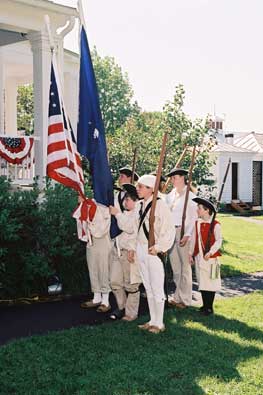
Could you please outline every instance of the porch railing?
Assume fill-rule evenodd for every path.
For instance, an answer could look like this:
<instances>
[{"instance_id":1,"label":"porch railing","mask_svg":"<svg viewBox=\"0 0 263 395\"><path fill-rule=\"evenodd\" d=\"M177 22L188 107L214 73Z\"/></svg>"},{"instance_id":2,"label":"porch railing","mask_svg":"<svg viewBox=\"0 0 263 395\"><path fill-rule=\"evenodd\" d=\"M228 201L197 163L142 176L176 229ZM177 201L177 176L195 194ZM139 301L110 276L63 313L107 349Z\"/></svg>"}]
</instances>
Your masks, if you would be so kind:
<instances>
[{"instance_id":1,"label":"porch railing","mask_svg":"<svg viewBox=\"0 0 263 395\"><path fill-rule=\"evenodd\" d=\"M10 163L0 156L0 176L4 176L11 180L11 184L22 185L28 185L32 184L35 176L35 144L39 139L40 137L30 136L34 138L34 142L30 154L23 161L21 164L12 164ZM17 138L22 136L17 136L0 134L0 137L6 137Z\"/></svg>"}]
</instances>

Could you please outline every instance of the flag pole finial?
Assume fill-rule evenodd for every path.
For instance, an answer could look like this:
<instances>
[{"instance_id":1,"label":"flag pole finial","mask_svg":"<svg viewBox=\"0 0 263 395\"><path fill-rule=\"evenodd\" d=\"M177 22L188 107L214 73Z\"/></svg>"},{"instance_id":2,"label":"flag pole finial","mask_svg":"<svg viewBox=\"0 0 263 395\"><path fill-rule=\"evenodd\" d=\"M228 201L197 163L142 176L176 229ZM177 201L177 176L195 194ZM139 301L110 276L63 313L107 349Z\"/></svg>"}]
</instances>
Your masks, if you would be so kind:
<instances>
[{"instance_id":1,"label":"flag pole finial","mask_svg":"<svg viewBox=\"0 0 263 395\"><path fill-rule=\"evenodd\" d=\"M53 55L55 47L55 45L53 37L51 32L50 21L49 15L46 14L44 17L45 24L49 39L50 47L50 48L52 55Z\"/></svg>"}]
</instances>

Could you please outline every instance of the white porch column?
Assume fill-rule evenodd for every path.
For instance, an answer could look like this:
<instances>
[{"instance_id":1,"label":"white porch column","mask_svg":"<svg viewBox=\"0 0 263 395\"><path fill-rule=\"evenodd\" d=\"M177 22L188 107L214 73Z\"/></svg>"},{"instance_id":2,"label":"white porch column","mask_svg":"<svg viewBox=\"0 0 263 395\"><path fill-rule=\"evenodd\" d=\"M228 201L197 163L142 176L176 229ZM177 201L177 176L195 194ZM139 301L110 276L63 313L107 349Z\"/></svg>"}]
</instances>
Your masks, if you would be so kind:
<instances>
[{"instance_id":1,"label":"white porch column","mask_svg":"<svg viewBox=\"0 0 263 395\"><path fill-rule=\"evenodd\" d=\"M6 79L5 86L5 124L6 134L9 135L17 135L17 93L18 85L17 80L12 77Z\"/></svg>"},{"instance_id":2,"label":"white porch column","mask_svg":"<svg viewBox=\"0 0 263 395\"><path fill-rule=\"evenodd\" d=\"M49 40L47 35L42 32L37 32L27 35L30 41L33 54L33 73L34 95L34 135L40 138L40 140L35 142L35 173L39 178L40 185L43 185L44 178L46 175L47 151L48 116L48 99L50 84L50 78L51 56Z\"/></svg>"},{"instance_id":3,"label":"white porch column","mask_svg":"<svg viewBox=\"0 0 263 395\"><path fill-rule=\"evenodd\" d=\"M4 134L4 94L5 84L4 67L4 63L3 48L0 48L0 134Z\"/></svg>"},{"instance_id":4,"label":"white porch column","mask_svg":"<svg viewBox=\"0 0 263 395\"><path fill-rule=\"evenodd\" d=\"M69 72L65 72L67 73L64 73L64 96L66 108L69 117L71 121L72 126L75 137L76 138L77 131L78 109L78 75Z\"/></svg>"},{"instance_id":5,"label":"white porch column","mask_svg":"<svg viewBox=\"0 0 263 395\"><path fill-rule=\"evenodd\" d=\"M64 94L64 42L62 37L61 39L58 35L56 40L57 44L57 58L58 68L60 79L62 94Z\"/></svg>"}]
</instances>

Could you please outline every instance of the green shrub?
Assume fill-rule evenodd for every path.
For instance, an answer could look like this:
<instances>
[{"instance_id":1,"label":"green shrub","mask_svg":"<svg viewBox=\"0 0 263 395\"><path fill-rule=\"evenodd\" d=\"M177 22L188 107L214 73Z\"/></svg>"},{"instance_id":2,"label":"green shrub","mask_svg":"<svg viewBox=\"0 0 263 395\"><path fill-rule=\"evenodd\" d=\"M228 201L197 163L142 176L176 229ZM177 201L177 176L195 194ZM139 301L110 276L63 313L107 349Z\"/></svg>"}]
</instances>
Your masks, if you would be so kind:
<instances>
[{"instance_id":1,"label":"green shrub","mask_svg":"<svg viewBox=\"0 0 263 395\"><path fill-rule=\"evenodd\" d=\"M45 294L47 290L47 280L49 276L56 273L62 280L64 293L78 294L89 291L89 283L85 252L85 244L77 239L76 228L76 223L71 215L77 203L77 198L75 192L58 184L55 185L48 183L44 192L40 192L36 186L30 191L19 190L14 192L10 191L10 183L0 176L0 282L1 286L0 293L1 297L10 298L29 296L33 294Z\"/></svg>"}]
</instances>

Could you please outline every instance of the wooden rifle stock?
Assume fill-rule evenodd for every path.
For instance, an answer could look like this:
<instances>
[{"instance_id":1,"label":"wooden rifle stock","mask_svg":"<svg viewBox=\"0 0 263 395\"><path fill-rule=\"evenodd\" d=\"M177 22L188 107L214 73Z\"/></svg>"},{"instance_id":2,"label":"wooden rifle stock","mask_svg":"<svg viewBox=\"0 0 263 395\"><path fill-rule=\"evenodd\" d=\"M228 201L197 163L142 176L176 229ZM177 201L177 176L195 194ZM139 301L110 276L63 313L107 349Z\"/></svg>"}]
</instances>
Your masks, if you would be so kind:
<instances>
[{"instance_id":1,"label":"wooden rifle stock","mask_svg":"<svg viewBox=\"0 0 263 395\"><path fill-rule=\"evenodd\" d=\"M131 184L135 183L134 182L134 176L136 163L137 155L137 148L135 148L133 153L133 157L132 170Z\"/></svg>"},{"instance_id":2,"label":"wooden rifle stock","mask_svg":"<svg viewBox=\"0 0 263 395\"><path fill-rule=\"evenodd\" d=\"M192 176L193 168L195 160L196 147L193 148L193 149L190 167L189 171L188 182L185 195L184 207L183 209L182 222L180 239L182 239L184 235L185 231L185 224L186 214L188 202L189 194L192 180Z\"/></svg>"},{"instance_id":3,"label":"wooden rifle stock","mask_svg":"<svg viewBox=\"0 0 263 395\"><path fill-rule=\"evenodd\" d=\"M180 167L183 160L186 154L188 148L186 145L176 164L175 167ZM168 187L171 177L168 177L162 190L162 193L165 193Z\"/></svg>"},{"instance_id":4,"label":"wooden rifle stock","mask_svg":"<svg viewBox=\"0 0 263 395\"><path fill-rule=\"evenodd\" d=\"M155 216L155 212L158 194L160 181L161 177L163 163L164 159L167 140L168 134L169 133L165 132L163 138L162 146L160 156L157 172L156 176L156 180L154 190L151 209L150 213L149 222L149 231L148 248L149 248L155 245L154 226Z\"/></svg>"},{"instance_id":5,"label":"wooden rifle stock","mask_svg":"<svg viewBox=\"0 0 263 395\"><path fill-rule=\"evenodd\" d=\"M213 231L214 227L214 223L219 205L221 201L222 196L224 189L225 183L228 175L231 162L231 158L229 158L229 160L225 173L222 183L219 195L216 206L216 210L213 214L212 220L209 228L207 240L205 247L204 255L205 253L206 255L209 251L211 246L211 238Z\"/></svg>"},{"instance_id":6,"label":"wooden rifle stock","mask_svg":"<svg viewBox=\"0 0 263 395\"><path fill-rule=\"evenodd\" d=\"M224 188L225 184L229 171L229 170L231 163L231 158L229 158L229 160L226 170L222 183L218 199L217 204L217 209L219 205L220 204Z\"/></svg>"}]
</instances>

